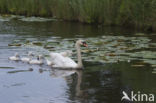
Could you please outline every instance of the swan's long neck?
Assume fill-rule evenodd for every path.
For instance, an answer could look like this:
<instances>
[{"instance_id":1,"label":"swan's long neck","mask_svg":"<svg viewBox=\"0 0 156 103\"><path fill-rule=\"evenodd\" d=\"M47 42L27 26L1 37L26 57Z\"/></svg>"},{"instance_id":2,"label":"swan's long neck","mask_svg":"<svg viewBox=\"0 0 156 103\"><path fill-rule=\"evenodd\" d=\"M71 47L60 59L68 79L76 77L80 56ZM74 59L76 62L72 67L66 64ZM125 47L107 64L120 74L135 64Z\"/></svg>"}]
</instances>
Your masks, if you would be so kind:
<instances>
[{"instance_id":1,"label":"swan's long neck","mask_svg":"<svg viewBox=\"0 0 156 103\"><path fill-rule=\"evenodd\" d=\"M81 55L80 45L77 43L76 44L77 54L78 64L78 68L82 68L83 67Z\"/></svg>"}]
</instances>

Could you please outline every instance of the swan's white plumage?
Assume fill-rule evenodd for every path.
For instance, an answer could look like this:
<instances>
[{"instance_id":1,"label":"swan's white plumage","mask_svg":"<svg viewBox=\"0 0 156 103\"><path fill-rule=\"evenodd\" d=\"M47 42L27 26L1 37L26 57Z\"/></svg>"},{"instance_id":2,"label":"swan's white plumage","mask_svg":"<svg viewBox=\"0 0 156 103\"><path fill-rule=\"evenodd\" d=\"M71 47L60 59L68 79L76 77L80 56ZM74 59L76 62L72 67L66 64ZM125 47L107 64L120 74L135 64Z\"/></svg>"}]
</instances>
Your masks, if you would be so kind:
<instances>
[{"instance_id":1,"label":"swan's white plumage","mask_svg":"<svg viewBox=\"0 0 156 103\"><path fill-rule=\"evenodd\" d=\"M20 58L15 56L9 57L10 60L16 61L20 60Z\"/></svg>"},{"instance_id":2,"label":"swan's white plumage","mask_svg":"<svg viewBox=\"0 0 156 103\"><path fill-rule=\"evenodd\" d=\"M29 64L36 64L40 65L43 64L43 59L42 61L43 56L41 55L40 54L37 58L37 60L34 59L34 60L29 61Z\"/></svg>"},{"instance_id":3,"label":"swan's white plumage","mask_svg":"<svg viewBox=\"0 0 156 103\"><path fill-rule=\"evenodd\" d=\"M33 60L29 61L29 64L39 64L37 65L43 64L43 61L41 60Z\"/></svg>"},{"instance_id":4,"label":"swan's white plumage","mask_svg":"<svg viewBox=\"0 0 156 103\"><path fill-rule=\"evenodd\" d=\"M8 57L10 58L8 59L15 61L19 61L20 59L20 57L18 53L15 53L15 56Z\"/></svg>"},{"instance_id":5,"label":"swan's white plumage","mask_svg":"<svg viewBox=\"0 0 156 103\"><path fill-rule=\"evenodd\" d=\"M54 65L53 66L53 67L57 67L70 68L76 68L77 67L77 63L74 63L76 62L71 59L72 58L62 56L60 53L50 53L51 58Z\"/></svg>"},{"instance_id":6,"label":"swan's white plumage","mask_svg":"<svg viewBox=\"0 0 156 103\"><path fill-rule=\"evenodd\" d=\"M23 62L27 62L27 63L31 61L33 54L30 50L28 53L28 57L22 57L21 60Z\"/></svg>"},{"instance_id":7,"label":"swan's white plumage","mask_svg":"<svg viewBox=\"0 0 156 103\"><path fill-rule=\"evenodd\" d=\"M25 62L29 62L31 59L27 57L24 57L20 59L22 60L20 61Z\"/></svg>"}]
</instances>

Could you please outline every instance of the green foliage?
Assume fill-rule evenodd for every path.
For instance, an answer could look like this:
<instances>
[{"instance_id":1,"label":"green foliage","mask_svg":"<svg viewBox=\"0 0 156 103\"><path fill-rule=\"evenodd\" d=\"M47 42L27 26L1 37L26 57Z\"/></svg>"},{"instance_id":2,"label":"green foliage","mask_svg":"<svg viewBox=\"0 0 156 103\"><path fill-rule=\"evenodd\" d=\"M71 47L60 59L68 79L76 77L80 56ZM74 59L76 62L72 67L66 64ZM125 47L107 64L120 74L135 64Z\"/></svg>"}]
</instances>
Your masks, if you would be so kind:
<instances>
[{"instance_id":1,"label":"green foliage","mask_svg":"<svg viewBox=\"0 0 156 103\"><path fill-rule=\"evenodd\" d=\"M154 0L0 0L0 13L7 13L23 15L30 16L52 16L56 18L68 20L74 20L83 22L88 23L100 23L104 25L130 25L134 26L138 28L146 28L150 27L155 28L156 26L155 22L156 20L156 1Z\"/></svg>"}]
</instances>

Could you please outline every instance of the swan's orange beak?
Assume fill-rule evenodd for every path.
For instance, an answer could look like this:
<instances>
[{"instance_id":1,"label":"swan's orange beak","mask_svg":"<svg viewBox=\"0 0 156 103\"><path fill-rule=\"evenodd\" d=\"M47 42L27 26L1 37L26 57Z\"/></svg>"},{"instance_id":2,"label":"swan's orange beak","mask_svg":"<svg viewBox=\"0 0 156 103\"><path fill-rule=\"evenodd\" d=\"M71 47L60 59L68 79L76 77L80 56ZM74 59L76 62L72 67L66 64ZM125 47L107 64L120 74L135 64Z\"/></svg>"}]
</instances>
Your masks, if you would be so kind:
<instances>
[{"instance_id":1,"label":"swan's orange beak","mask_svg":"<svg viewBox=\"0 0 156 103\"><path fill-rule=\"evenodd\" d=\"M84 47L88 47L87 43L86 42L82 42L82 44Z\"/></svg>"}]
</instances>

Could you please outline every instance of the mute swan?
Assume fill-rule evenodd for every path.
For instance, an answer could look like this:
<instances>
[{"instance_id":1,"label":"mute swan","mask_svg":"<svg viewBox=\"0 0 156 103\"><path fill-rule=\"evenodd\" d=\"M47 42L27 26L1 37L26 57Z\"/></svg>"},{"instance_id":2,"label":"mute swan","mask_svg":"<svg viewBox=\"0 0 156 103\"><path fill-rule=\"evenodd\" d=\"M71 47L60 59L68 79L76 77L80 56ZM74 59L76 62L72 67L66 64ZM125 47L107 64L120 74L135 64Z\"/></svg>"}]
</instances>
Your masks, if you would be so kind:
<instances>
[{"instance_id":1,"label":"mute swan","mask_svg":"<svg viewBox=\"0 0 156 103\"><path fill-rule=\"evenodd\" d=\"M75 62L75 61L68 57L65 57L58 53L50 53L51 58L53 63L53 66L51 67L64 68L83 68L82 60L81 56L81 52L80 47L82 45L86 47L88 47L88 45L83 40L80 40L76 41L76 42L75 46L77 51L77 55L78 63Z\"/></svg>"},{"instance_id":2,"label":"mute swan","mask_svg":"<svg viewBox=\"0 0 156 103\"><path fill-rule=\"evenodd\" d=\"M15 61L19 61L20 59L20 57L18 53L15 53L15 56L9 57L9 59Z\"/></svg>"},{"instance_id":3,"label":"mute swan","mask_svg":"<svg viewBox=\"0 0 156 103\"><path fill-rule=\"evenodd\" d=\"M30 60L31 61L33 54L32 52L28 52L28 57L25 57L21 58L22 63L23 62L27 62L27 64Z\"/></svg>"},{"instance_id":4,"label":"mute swan","mask_svg":"<svg viewBox=\"0 0 156 103\"><path fill-rule=\"evenodd\" d=\"M66 50L68 51L58 53L59 56L59 54L65 57L70 56L72 55L72 51ZM54 65L53 62L47 59L46 60L48 66L53 66ZM57 53L56 52L56 54L57 54Z\"/></svg>"},{"instance_id":5,"label":"mute swan","mask_svg":"<svg viewBox=\"0 0 156 103\"><path fill-rule=\"evenodd\" d=\"M29 64L36 64L40 65L43 64L43 59L42 61L43 58L40 54L37 58L37 60L31 60L30 59Z\"/></svg>"}]
</instances>

